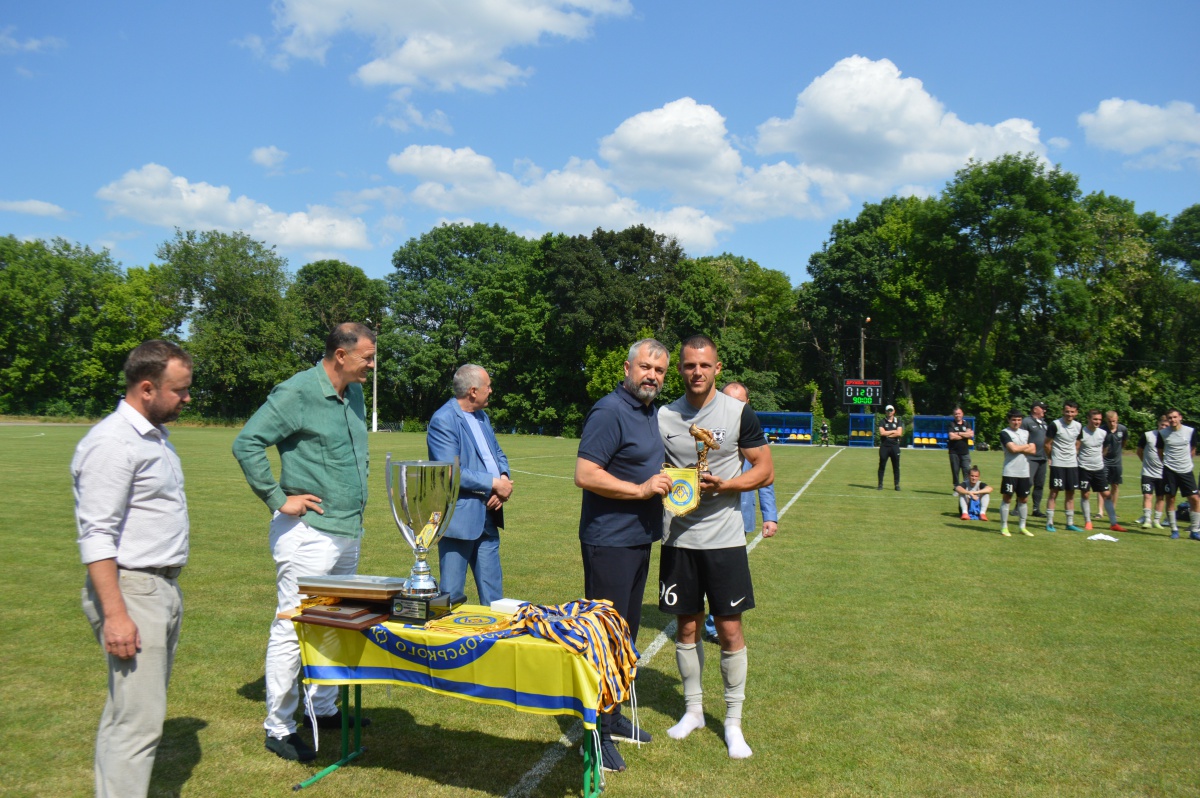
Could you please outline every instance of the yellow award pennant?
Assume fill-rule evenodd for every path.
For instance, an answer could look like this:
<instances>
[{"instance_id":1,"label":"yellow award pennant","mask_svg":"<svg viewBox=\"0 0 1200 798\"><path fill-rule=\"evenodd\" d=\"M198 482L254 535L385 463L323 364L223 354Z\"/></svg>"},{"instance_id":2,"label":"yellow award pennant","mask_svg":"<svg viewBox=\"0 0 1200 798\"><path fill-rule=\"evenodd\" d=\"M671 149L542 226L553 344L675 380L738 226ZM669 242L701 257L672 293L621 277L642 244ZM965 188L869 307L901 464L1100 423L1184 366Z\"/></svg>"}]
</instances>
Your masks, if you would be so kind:
<instances>
[{"instance_id":1,"label":"yellow award pennant","mask_svg":"<svg viewBox=\"0 0 1200 798\"><path fill-rule=\"evenodd\" d=\"M436 511L431 514L429 521L421 531L417 538L419 543L428 549L432 544L432 540L442 516L442 512Z\"/></svg>"},{"instance_id":2,"label":"yellow award pennant","mask_svg":"<svg viewBox=\"0 0 1200 798\"><path fill-rule=\"evenodd\" d=\"M696 509L699 504L699 475L696 468L673 468L664 466L663 473L669 476L672 482L670 491L662 498L665 509L676 516L684 516Z\"/></svg>"}]
</instances>

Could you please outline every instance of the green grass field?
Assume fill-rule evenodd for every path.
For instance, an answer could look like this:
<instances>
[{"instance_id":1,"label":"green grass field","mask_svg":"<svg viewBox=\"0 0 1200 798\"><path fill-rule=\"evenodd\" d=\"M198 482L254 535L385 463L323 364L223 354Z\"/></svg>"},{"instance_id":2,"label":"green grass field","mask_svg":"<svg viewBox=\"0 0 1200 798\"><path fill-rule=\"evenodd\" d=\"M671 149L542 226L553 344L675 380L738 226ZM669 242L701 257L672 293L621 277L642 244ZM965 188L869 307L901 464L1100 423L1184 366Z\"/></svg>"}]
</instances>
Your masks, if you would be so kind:
<instances>
[{"instance_id":1,"label":"green grass field","mask_svg":"<svg viewBox=\"0 0 1200 798\"><path fill-rule=\"evenodd\" d=\"M705 680L708 727L677 743L664 734L684 708L671 645L643 664L638 682L640 718L656 741L641 748L622 746L630 770L608 776L608 796L1200 796L1200 544L1132 530L1115 543L1087 541L1079 534L1037 532L1036 538L1000 537L995 507L990 524L960 522L949 494L945 453L904 451L904 491L875 491L875 451L774 447L780 509L813 479L781 520L779 537L761 542L750 555L759 607L745 616L750 666L744 726L754 757L730 762L720 735L724 710L715 647L709 646ZM235 430L179 428L172 434L185 466L193 531L190 563L182 578L187 613L151 795L280 796L317 769L280 760L263 749L262 660L274 602L273 567L267 549L267 516L229 453ZM0 792L7 796L86 796L91 792L91 749L105 690L104 660L78 605L84 573L76 550L68 463L85 426L0 426L4 498L0 511L6 627L0 641ZM309 790L316 796L506 796L575 723L445 698L412 688L369 686L362 693L373 724L364 734L367 755ZM579 493L571 481L576 441L502 435L517 485L502 546L508 596L559 604L583 592L577 535ZM404 575L413 561L387 513L382 476L383 456L423 457L424 437L380 433L371 437L375 479L361 567L363 573ZM529 794L578 795L582 762L573 750L556 763ZM656 610L654 564L639 645L644 653L671 619ZM1136 480L1130 480L1119 513L1128 522L1140 511ZM1000 455L976 454L988 482L998 482ZM336 740L327 735L318 764L335 760Z\"/></svg>"}]
</instances>

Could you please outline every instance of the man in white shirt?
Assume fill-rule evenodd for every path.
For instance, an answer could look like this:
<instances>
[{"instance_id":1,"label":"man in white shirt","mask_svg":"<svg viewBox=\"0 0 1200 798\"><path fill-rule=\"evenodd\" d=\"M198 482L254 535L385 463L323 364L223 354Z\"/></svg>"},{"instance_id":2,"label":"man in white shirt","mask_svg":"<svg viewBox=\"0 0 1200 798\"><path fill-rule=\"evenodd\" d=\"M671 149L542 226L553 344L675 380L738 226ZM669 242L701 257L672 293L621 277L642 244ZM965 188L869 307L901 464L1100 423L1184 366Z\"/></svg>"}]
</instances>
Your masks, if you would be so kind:
<instances>
[{"instance_id":1,"label":"man in white shirt","mask_svg":"<svg viewBox=\"0 0 1200 798\"><path fill-rule=\"evenodd\" d=\"M134 348L125 363L126 393L117 410L92 428L78 445L71 465L80 551L88 572L82 599L84 611L108 657L108 699L100 721L95 752L96 795L109 798L146 796L166 710L166 694L183 615L182 596L177 579L188 558L189 522L181 465L163 424L175 420L189 399L193 365L190 356L174 343L152 339Z\"/></svg>"}]
</instances>

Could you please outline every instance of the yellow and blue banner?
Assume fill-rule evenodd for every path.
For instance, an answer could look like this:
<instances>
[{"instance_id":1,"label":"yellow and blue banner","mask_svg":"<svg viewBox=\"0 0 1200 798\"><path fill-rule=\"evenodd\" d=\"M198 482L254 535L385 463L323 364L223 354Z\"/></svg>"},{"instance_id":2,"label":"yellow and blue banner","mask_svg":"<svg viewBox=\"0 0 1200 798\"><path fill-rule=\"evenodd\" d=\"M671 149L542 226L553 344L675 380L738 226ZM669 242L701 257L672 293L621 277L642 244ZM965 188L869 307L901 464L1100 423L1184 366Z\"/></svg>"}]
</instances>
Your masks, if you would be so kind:
<instances>
[{"instance_id":1,"label":"yellow and blue banner","mask_svg":"<svg viewBox=\"0 0 1200 798\"><path fill-rule=\"evenodd\" d=\"M300 623L296 625L301 647L303 681L318 684L408 684L441 694L537 714L578 716L589 729L595 727L600 689L600 674L586 659L555 642L530 636L508 637L504 631L469 636L394 623L381 624L359 631ZM462 607L468 611L489 612L484 607Z\"/></svg>"}]
</instances>

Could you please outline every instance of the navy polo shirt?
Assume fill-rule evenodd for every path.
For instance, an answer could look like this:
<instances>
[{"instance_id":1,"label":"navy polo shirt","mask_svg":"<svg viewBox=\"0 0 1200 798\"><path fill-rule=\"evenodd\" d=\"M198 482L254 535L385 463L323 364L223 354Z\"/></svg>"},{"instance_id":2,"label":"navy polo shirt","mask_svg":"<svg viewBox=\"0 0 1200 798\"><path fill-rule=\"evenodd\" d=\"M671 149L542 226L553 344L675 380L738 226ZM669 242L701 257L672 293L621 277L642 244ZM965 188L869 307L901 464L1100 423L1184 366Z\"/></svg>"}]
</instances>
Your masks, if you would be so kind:
<instances>
[{"instance_id":1,"label":"navy polo shirt","mask_svg":"<svg viewBox=\"0 0 1200 798\"><path fill-rule=\"evenodd\" d=\"M611 475L628 482L640 484L660 472L665 459L664 446L660 436L656 407L644 405L621 384L614 391L597 402L585 419L577 456L600 466ZM642 500L611 499L584 489L582 500L579 534L581 541L592 545L622 547L645 545L662 539L664 507L660 496Z\"/></svg>"}]
</instances>

